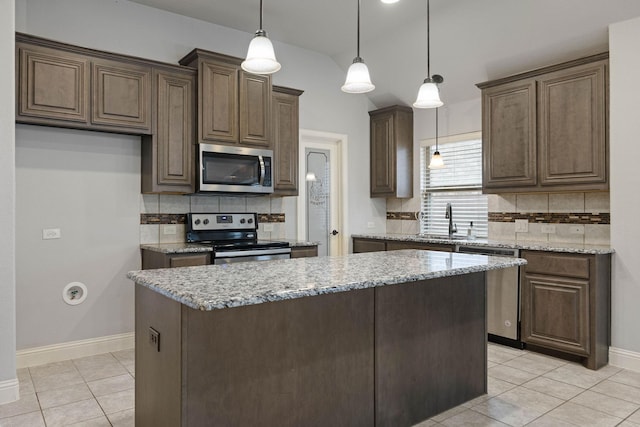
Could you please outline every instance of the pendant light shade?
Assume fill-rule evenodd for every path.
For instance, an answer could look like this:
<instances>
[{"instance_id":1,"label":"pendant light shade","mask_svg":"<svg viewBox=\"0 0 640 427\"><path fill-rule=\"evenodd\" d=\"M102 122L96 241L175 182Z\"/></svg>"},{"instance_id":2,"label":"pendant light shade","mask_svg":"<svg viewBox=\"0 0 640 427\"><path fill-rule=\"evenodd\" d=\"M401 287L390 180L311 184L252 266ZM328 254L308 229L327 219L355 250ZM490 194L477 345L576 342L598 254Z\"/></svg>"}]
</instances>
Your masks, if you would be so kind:
<instances>
[{"instance_id":1,"label":"pendant light shade","mask_svg":"<svg viewBox=\"0 0 640 427\"><path fill-rule=\"evenodd\" d=\"M414 107L419 108L437 108L443 105L439 95L439 90L436 83L430 78L426 78L421 86L420 86L417 98L413 105Z\"/></svg>"},{"instance_id":2,"label":"pendant light shade","mask_svg":"<svg viewBox=\"0 0 640 427\"><path fill-rule=\"evenodd\" d=\"M430 161L428 168L431 169L436 169L444 167L444 162L442 157L438 149L438 108L436 108L436 139L435 137L436 144L436 148L434 153Z\"/></svg>"},{"instance_id":3,"label":"pendant light shade","mask_svg":"<svg viewBox=\"0 0 640 427\"><path fill-rule=\"evenodd\" d=\"M260 27L256 32L254 37L250 43L245 61L241 64L242 69L248 72L256 74L271 74L276 72L281 69L281 64L276 60L273 46L267 35L267 32L262 28L263 8L262 0L260 2Z\"/></svg>"},{"instance_id":4,"label":"pendant light shade","mask_svg":"<svg viewBox=\"0 0 640 427\"><path fill-rule=\"evenodd\" d=\"M444 79L441 75L435 74L431 77L430 70L430 25L429 0L427 0L427 76L421 86L420 86L417 98L413 105L416 108L437 108L443 105L443 103L440 98L439 91L437 84L442 83Z\"/></svg>"},{"instance_id":5,"label":"pendant light shade","mask_svg":"<svg viewBox=\"0 0 640 427\"><path fill-rule=\"evenodd\" d=\"M366 93L375 89L375 85L372 84L368 68L360 56L359 46L360 48L360 0L357 0L358 7L357 8L357 54L348 70L345 83L341 88L342 91L348 93Z\"/></svg>"},{"instance_id":6,"label":"pendant light shade","mask_svg":"<svg viewBox=\"0 0 640 427\"><path fill-rule=\"evenodd\" d=\"M367 66L360 57L356 57L349 68L347 74L345 83L341 89L347 93L366 93L375 89L375 87L372 83L370 78L369 71Z\"/></svg>"}]
</instances>

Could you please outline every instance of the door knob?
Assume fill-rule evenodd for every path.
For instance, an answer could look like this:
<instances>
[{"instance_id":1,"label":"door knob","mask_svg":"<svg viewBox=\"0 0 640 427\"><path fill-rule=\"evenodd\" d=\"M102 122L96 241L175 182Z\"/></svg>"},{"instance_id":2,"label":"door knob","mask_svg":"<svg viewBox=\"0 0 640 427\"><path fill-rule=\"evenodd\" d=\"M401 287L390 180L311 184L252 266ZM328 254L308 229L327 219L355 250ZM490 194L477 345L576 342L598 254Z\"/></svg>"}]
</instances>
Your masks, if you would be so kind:
<instances>
[{"instance_id":1,"label":"door knob","mask_svg":"<svg viewBox=\"0 0 640 427\"><path fill-rule=\"evenodd\" d=\"M338 231L334 229L331 233L331 235L335 236L339 234L339 233Z\"/></svg>"}]
</instances>

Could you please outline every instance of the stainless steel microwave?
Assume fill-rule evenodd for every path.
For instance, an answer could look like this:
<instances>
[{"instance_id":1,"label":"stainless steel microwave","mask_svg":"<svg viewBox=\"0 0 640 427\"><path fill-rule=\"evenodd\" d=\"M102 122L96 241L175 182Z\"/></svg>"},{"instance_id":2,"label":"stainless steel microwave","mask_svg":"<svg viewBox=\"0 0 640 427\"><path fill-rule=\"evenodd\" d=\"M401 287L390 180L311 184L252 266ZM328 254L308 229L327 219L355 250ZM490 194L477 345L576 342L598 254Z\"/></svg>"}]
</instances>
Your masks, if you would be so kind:
<instances>
[{"instance_id":1,"label":"stainless steel microwave","mask_svg":"<svg viewBox=\"0 0 640 427\"><path fill-rule=\"evenodd\" d=\"M265 193L273 193L272 173L273 163L273 151L271 150L200 143L199 148L199 172L198 191L202 192Z\"/></svg>"}]
</instances>

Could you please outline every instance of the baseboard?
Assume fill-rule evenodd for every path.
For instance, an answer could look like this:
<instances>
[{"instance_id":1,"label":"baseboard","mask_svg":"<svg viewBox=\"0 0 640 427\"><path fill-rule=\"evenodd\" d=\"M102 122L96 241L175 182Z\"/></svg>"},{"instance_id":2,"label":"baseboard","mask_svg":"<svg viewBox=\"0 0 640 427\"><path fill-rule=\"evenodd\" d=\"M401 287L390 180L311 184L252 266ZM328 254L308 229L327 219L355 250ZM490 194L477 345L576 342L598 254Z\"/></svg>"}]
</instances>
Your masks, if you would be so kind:
<instances>
[{"instance_id":1,"label":"baseboard","mask_svg":"<svg viewBox=\"0 0 640 427\"><path fill-rule=\"evenodd\" d=\"M618 367L638 372L640 372L640 353L622 349L613 347L609 347L609 364Z\"/></svg>"},{"instance_id":2,"label":"baseboard","mask_svg":"<svg viewBox=\"0 0 640 427\"><path fill-rule=\"evenodd\" d=\"M0 405L3 404L13 402L19 400L19 383L17 378L15 378L10 380L0 381Z\"/></svg>"},{"instance_id":3,"label":"baseboard","mask_svg":"<svg viewBox=\"0 0 640 427\"><path fill-rule=\"evenodd\" d=\"M105 353L134 348L134 332L70 342L16 351L16 364L18 369L28 367L44 364Z\"/></svg>"}]
</instances>

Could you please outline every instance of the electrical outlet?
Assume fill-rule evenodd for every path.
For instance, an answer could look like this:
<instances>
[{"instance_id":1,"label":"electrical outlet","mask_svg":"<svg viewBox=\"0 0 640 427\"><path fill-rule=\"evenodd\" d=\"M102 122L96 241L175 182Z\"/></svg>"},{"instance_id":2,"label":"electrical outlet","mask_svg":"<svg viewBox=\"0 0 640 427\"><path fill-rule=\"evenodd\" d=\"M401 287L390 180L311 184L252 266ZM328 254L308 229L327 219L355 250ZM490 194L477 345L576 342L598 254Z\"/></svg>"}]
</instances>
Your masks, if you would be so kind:
<instances>
[{"instance_id":1,"label":"electrical outlet","mask_svg":"<svg viewBox=\"0 0 640 427\"><path fill-rule=\"evenodd\" d=\"M367 228L371 229L375 228L375 222L371 221L367 223Z\"/></svg>"},{"instance_id":2,"label":"electrical outlet","mask_svg":"<svg viewBox=\"0 0 640 427\"><path fill-rule=\"evenodd\" d=\"M518 232L528 232L528 220L524 219L516 219L515 222L515 231Z\"/></svg>"},{"instance_id":3,"label":"electrical outlet","mask_svg":"<svg viewBox=\"0 0 640 427\"><path fill-rule=\"evenodd\" d=\"M264 231L267 232L273 232L274 228L274 225L271 223L265 223L264 226Z\"/></svg>"},{"instance_id":4,"label":"electrical outlet","mask_svg":"<svg viewBox=\"0 0 640 427\"><path fill-rule=\"evenodd\" d=\"M49 229L43 229L42 232L42 238L43 240L54 239L60 239L61 237L61 230L58 228L53 228Z\"/></svg>"},{"instance_id":5,"label":"electrical outlet","mask_svg":"<svg viewBox=\"0 0 640 427\"><path fill-rule=\"evenodd\" d=\"M177 233L177 229L176 225L173 224L163 225L163 234L166 235L174 235Z\"/></svg>"},{"instance_id":6,"label":"electrical outlet","mask_svg":"<svg viewBox=\"0 0 640 427\"><path fill-rule=\"evenodd\" d=\"M556 233L556 229L555 225L549 224L543 224L541 227L541 232L543 233L554 234Z\"/></svg>"},{"instance_id":7,"label":"electrical outlet","mask_svg":"<svg viewBox=\"0 0 640 427\"><path fill-rule=\"evenodd\" d=\"M160 333L153 328L149 326L149 342L156 350L158 353L160 350Z\"/></svg>"},{"instance_id":8,"label":"electrical outlet","mask_svg":"<svg viewBox=\"0 0 640 427\"><path fill-rule=\"evenodd\" d=\"M571 234L582 235L585 233L584 229L584 225L571 225L569 228L569 233Z\"/></svg>"}]
</instances>

